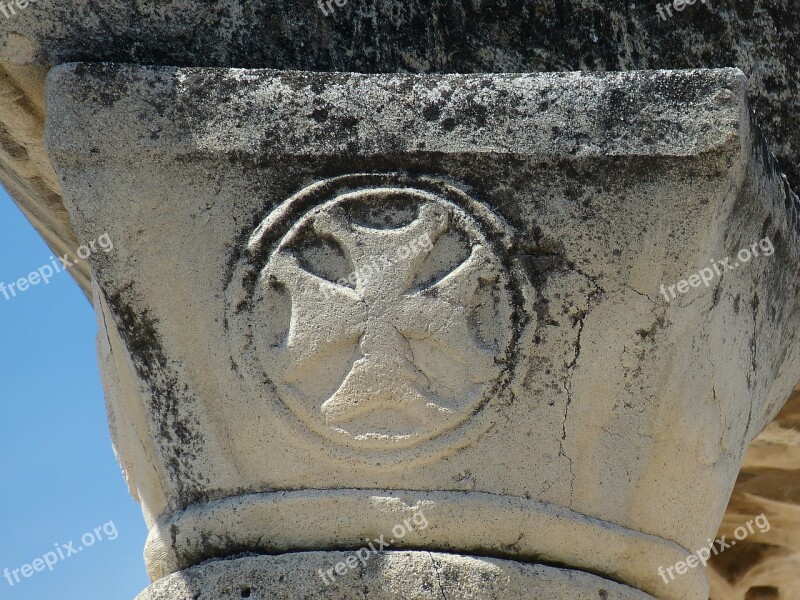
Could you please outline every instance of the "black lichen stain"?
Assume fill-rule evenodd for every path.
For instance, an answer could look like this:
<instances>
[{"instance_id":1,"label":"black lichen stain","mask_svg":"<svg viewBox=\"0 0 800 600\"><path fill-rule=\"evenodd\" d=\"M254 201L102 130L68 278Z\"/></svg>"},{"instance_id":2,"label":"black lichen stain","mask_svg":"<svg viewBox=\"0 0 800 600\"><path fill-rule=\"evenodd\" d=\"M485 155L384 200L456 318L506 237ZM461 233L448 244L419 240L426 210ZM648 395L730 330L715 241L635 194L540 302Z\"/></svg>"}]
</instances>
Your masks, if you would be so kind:
<instances>
[{"instance_id":1,"label":"black lichen stain","mask_svg":"<svg viewBox=\"0 0 800 600\"><path fill-rule=\"evenodd\" d=\"M189 412L191 406L196 403L187 386L179 381L162 346L157 320L151 317L148 309L137 310L131 304L129 299L133 293L133 285L129 284L106 297L119 332L127 347L137 375L149 387L148 408L157 429L157 445L166 449L169 455L164 466L177 488L179 505L184 506L206 499L206 494L199 490L209 481L195 469L194 464L205 443L199 424Z\"/></svg>"},{"instance_id":2,"label":"black lichen stain","mask_svg":"<svg viewBox=\"0 0 800 600\"><path fill-rule=\"evenodd\" d=\"M73 62L107 62L176 66L255 68L303 71L373 73L463 73L601 71L738 67L752 80L750 91L754 108L780 166L794 188L800 187L800 128L796 127L800 104L795 65L800 64L800 30L794 26L796 8L791 0L721 3L710 7L698 3L664 21L652 4L616 0L588 3L582 0L521 0L454 2L447 0L368 0L344 4L327 17L313 5L279 0L210 0L199 15L192 3L176 4L156 12L145 5L90 2L97 19L87 20L83 11L73 11L71 5L54 6L55 13L42 20L39 34L50 64ZM426 109L425 119L439 121L435 107ZM662 92L679 96L686 90L675 89ZM480 121L480 107L471 116Z\"/></svg>"}]
</instances>

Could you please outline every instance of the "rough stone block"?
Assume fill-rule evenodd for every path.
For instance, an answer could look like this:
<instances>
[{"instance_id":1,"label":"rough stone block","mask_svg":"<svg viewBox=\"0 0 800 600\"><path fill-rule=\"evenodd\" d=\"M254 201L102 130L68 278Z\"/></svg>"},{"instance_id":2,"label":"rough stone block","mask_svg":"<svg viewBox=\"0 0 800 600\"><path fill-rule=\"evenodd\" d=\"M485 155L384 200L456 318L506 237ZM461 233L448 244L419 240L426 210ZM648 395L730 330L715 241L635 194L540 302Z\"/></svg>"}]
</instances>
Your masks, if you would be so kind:
<instances>
[{"instance_id":1,"label":"rough stone block","mask_svg":"<svg viewBox=\"0 0 800 600\"><path fill-rule=\"evenodd\" d=\"M683 559L716 533L745 448L787 399L798 370L798 205L751 120L742 73L734 69L602 74L382 75L72 64L55 68L48 81L48 151L56 166L72 221L83 240L108 232L116 245L114 257L93 257L101 352L115 441L133 491L142 500L151 530L146 557L154 578L234 553L349 549L422 510L432 525L397 541L397 547L552 563L607 577L666 600L707 597L706 578L699 568L667 584L657 571ZM706 269L764 240L760 254L697 282ZM681 286L673 299L660 286Z\"/></svg>"}]
</instances>

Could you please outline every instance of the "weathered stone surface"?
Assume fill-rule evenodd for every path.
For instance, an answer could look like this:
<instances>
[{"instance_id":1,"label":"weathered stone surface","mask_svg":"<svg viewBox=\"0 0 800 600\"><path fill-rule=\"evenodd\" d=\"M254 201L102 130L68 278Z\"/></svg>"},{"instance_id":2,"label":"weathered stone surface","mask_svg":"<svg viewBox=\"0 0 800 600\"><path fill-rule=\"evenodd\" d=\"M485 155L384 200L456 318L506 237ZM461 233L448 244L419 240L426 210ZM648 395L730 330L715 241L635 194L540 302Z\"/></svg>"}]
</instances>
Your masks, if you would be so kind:
<instances>
[{"instance_id":1,"label":"weathered stone surface","mask_svg":"<svg viewBox=\"0 0 800 600\"><path fill-rule=\"evenodd\" d=\"M539 565L517 563L512 561L451 555L432 552L386 552L368 557L364 563L357 561L354 568L348 568L343 576L335 574L332 582L325 572L355 554L344 552L309 552L272 557L268 556L240 558L235 560L212 561L166 578L156 583L140 595L136 600L239 600L246 597L255 600L296 600L302 598L323 598L331 600L440 600L444 599L475 600L517 599L522 600L653 600L652 596L594 575ZM327 577L327 585L320 575Z\"/></svg>"},{"instance_id":2,"label":"weathered stone surface","mask_svg":"<svg viewBox=\"0 0 800 600\"><path fill-rule=\"evenodd\" d=\"M71 2L59 0L39 0L9 18L0 18L0 179L52 247L62 254L78 245L60 198L60 192L43 150L43 81L50 66L71 61L110 61L163 65L290 69L329 71L438 73L636 70L739 66L749 78L748 90L772 151L795 188L800 184L800 143L798 77L797 66L800 62L800 33L794 25L795 8L791 0L699 4L690 7L666 21L659 17L654 2L567 0L517 0L501 3L484 0L465 2L418 0L398 4L391 0L352 0L326 18L313 1L287 2L280 0L217 0L201 3L182 0L159 2ZM74 273L85 290L89 289L89 273L84 267ZM609 105L609 111L624 111L624 107Z\"/></svg>"},{"instance_id":3,"label":"weathered stone surface","mask_svg":"<svg viewBox=\"0 0 800 600\"><path fill-rule=\"evenodd\" d=\"M147 555L155 578L213 558L240 553L355 548L364 537L378 537L411 512L424 510L432 526L398 542L398 548L449 551L553 563L617 580L662 599L707 597L705 577L698 569L666 585L657 573L705 543L720 523L745 447L778 411L796 383L798 364L798 205L752 122L741 72L731 69L716 71L452 76L372 75L75 64L55 68L48 83L48 150L60 177L72 221L83 239L108 231L115 243L115 256L93 258L102 354L116 444L132 488L143 503L151 530ZM667 303L658 290L767 237L775 250ZM424 233L413 257L384 261ZM365 274L370 259L385 266Z\"/></svg>"},{"instance_id":4,"label":"weathered stone surface","mask_svg":"<svg viewBox=\"0 0 800 600\"><path fill-rule=\"evenodd\" d=\"M752 104L780 167L796 187L800 181L798 161L798 111L800 100L797 87L800 53L793 4L787 0L768 0L764 2L714 3L690 6L665 22L658 17L654 3L627 4L617 0L608 2L531 0L498 3L478 0L466 4L423 0L399 4L383 0L351 1L326 18L313 2L296 2L217 0L201 4L184 0L153 3L102 2L73 3L54 0L39 0L9 18L0 18L0 178L30 220L60 256L80 245L71 220L63 204L61 188L44 150L44 80L49 67L68 61L96 62L105 60L163 65L240 67L333 71L433 73L450 72L475 73L584 70L591 71L720 66L738 66L746 73ZM111 412L118 447L126 449L121 456L135 496L142 500L148 523L155 524L164 511L174 490L167 489L173 484L179 489L177 506L198 498L213 498L241 484L246 491L259 491L268 484L280 489L287 483L234 477L229 488L200 468L201 474L181 470L185 464L205 460L210 471L214 452L206 455L194 449L198 439L191 437L201 426L185 422L182 405L183 396L212 395L215 384L200 377L189 386L180 377L160 376L177 363L191 371L186 354L153 346L149 337L164 328L163 318L177 309L135 313L136 301L116 309L116 319L122 323L123 337L101 319L102 330L107 332L107 338L101 340ZM800 517L796 517L796 495L786 474L794 473L792 431L796 429L785 412L782 419L767 429L745 458L745 470L740 478L721 532L725 533L753 516L748 512L765 510L775 526L766 545L752 540L718 559L712 579L713 598L796 597L798 593L789 581L797 581L796 533ZM464 149L473 143L469 133L493 152L512 154L512 143L521 144L526 152L545 154L544 169L559 173L566 163L573 170L562 178L576 207L566 202L558 206L565 215L609 222L599 227L602 232L615 217L614 211L593 203L589 197L576 192L599 173L601 182L595 189L615 187L616 169L623 163L633 176L642 176L656 188L664 180L640 170L632 159L602 161L602 166L590 168L584 159L616 148L605 143L588 144L579 136L570 139L570 129L552 120L552 146L541 143L527 147L526 130L512 127L502 133L509 141L498 145L484 135L484 117L497 112L498 107L484 105L480 94L471 89L472 104L464 108L466 96L457 94L458 79L453 81L455 95L433 103L411 98L411 107L426 108L425 119L430 118L430 131L418 132L417 138L441 152L440 133L456 130L448 142L460 141ZM293 417L310 427L329 442L347 446L351 457L368 445L373 453L381 451L380 446L405 445L406 455L425 453L443 432L456 438L462 425L458 413L441 415L428 427L411 427L408 422L395 421L390 429L371 437L369 429L341 428L333 433L321 425L321 417L307 412L314 395L306 391L285 402ZM707 134L702 129L719 116L694 113L683 122L675 119L676 126L698 127L686 136L671 131L658 142L660 123L649 121L649 115L636 113L638 105L624 90L610 89L616 95L596 104L596 112L609 114L608 122L617 124L609 139L621 139L627 126L649 128L654 135L651 140L641 137L642 147L653 144L652 153L660 156L670 177L689 172L693 182L700 172L682 164L680 155L667 159L672 141ZM781 368L779 358L764 359L769 337L764 331L751 349L753 376L746 377L757 409L745 417L729 410L716 424L701 402L701 423L692 425L708 433L740 418L748 423L746 439L750 439L768 417L780 403L780 393L767 392L769 376L780 373L775 389L786 389L791 377L791 361ZM503 198L493 203L499 206L507 196L512 204L497 211L517 230L528 218L524 211L535 213L551 198L520 201L520 194L508 191L505 178L517 156L502 165L485 157L470 160L477 172L462 177L478 200ZM196 112L206 131L197 136L199 154L232 155L232 164L240 160L239 153L254 157L256 164L270 160L267 140L251 143L232 128L213 129L230 116L217 105L204 108L198 94L197 100L184 104L186 110ZM358 135L338 137L339 145L331 143L330 152L342 155L338 161L329 155L318 173L306 174L310 179L345 172L352 158L363 168L396 168L371 155L362 140L374 135L375 147L388 139L392 152L403 146L400 126L383 138L360 127ZM572 297L562 303L575 322L564 319L557 320L562 327L579 326L582 358L576 353L566 361L579 376L593 342L591 321L584 318L608 290L594 287L598 279L587 279L583 283L597 294L574 302ZM742 293L732 292L736 307L750 304L750 314L730 313L715 321L719 330L750 327L749 317L757 331L760 317L792 320L794 308L785 306L783 316L774 317L769 311L777 311L761 293ZM591 245L567 243L566 248L542 245L537 232L535 257L526 268L544 281L553 281L552 272L564 267L566 256L572 261L568 270L584 269L576 251L584 251ZM617 376L627 380L625 385L635 389L643 375L638 371L641 360L629 358L643 351L641 344L624 344L619 336L611 346L624 355L621 370L611 368L591 386L600 395L607 393L607 382ZM631 246L644 256L630 276L632 288L657 300L655 291L640 287L647 257L661 261L665 242L655 241L656 250L644 248L644 238L655 231L662 235L678 226L677 220L659 230L651 228ZM352 115L336 102L331 102L332 94L315 93L309 113L320 123L320 131L331 132L327 118L346 128ZM436 394L435 406L446 410L445 401L462 397L452 391L452 386L468 381L475 358L464 355L461 366L435 385L451 385L451 393ZM365 365L368 376L410 386L403 363L385 360ZM524 487L526 494L564 501L557 495L564 480L559 468L542 468L551 479ZM733 233L740 226L728 225L727 243L706 245L693 268L707 258L720 258L739 248L731 246L745 239L745 226L739 234ZM487 489L485 475L466 470L455 475L449 487ZM162 413L171 415L166 423L154 424L147 401L131 402L142 388L156 391L153 402ZM210 197L207 210L198 205L193 222L208 232L208 221L226 210L213 208L215 199ZM277 127L270 129L276 137L310 145L306 155L313 156L316 136L299 139L295 130ZM282 174L275 178L267 204L297 191ZM171 198L151 187L151 193L164 202L147 204L136 216L148 222L149 210L167 212ZM659 266L665 284L681 279L680 264L688 265L692 259L675 251L679 257L673 270ZM190 294L180 287L173 293L187 305L196 305L206 288L197 283ZM570 472L575 455L575 436L569 435L557 454L556 463L570 457ZM407 160L404 165L413 169L430 166L431 155L422 146L404 149L420 153L419 161ZM84 262L79 260L72 274L89 293L91 273ZM662 431L645 432L628 423L629 427L620 425L604 435L629 436L631 431L660 438ZM374 402L386 401L385 387L355 384ZM720 285L715 294L713 308L707 310L707 316L720 315L724 308L726 288ZM513 305L508 299L498 298L500 305L485 315L503 333L502 302ZM461 410L480 405L480 385L488 382L470 382L475 393L459 404ZM371 298L360 297L357 301L374 312L380 308L380 289L373 289ZM268 349L261 361L273 378L280 369L280 356L271 358ZM620 251L624 243L612 236L607 247L598 246L588 263L607 251ZM725 457L738 454L739 448L731 449L730 442L720 428L720 446ZM96 288L96 298L106 317L112 314L102 286ZM224 105L229 102L221 84L214 83L215 95L206 98ZM654 340L662 330L646 323L642 325L643 340ZM482 169L496 169L500 183L481 183ZM758 218L743 199L733 212L745 207L735 219ZM154 147L139 150L156 152L162 132L155 129L142 133L154 140ZM710 325L692 343L701 347L713 337ZM569 387L566 407L570 407L582 391L580 385ZM368 339L376 327L355 324L349 335L357 331ZM154 545L150 548L166 554L154 562L174 563L177 557ZM569 238L567 227L550 226L548 234ZM155 435L162 437L165 448L139 443ZM541 309L551 305L535 301L536 318L552 316ZM597 501L605 512L604 502L616 501L625 494L619 492ZM611 258L615 269L630 269L633 263ZM594 446L590 435L583 432L582 453ZM214 82L212 77L190 73L188 89L194 89L191 78ZM132 274L140 267L137 253L129 254ZM730 342L724 335L716 335L714 349ZM536 322L536 333L554 328L551 324ZM200 168L197 172L217 186L224 177L210 178ZM122 300L135 289L119 290L113 299ZM370 346L368 341L365 347L386 355L388 346ZM390 105L397 101L393 90L383 90ZM247 229L242 216L232 216L243 233ZM168 227L150 231L149 236L167 235ZM765 379L753 375L770 362ZM719 388L713 385L710 403L717 403ZM569 123L576 113L554 113ZM748 193L755 197L770 193L754 187ZM478 241L474 226L466 231L469 240ZM578 90L573 98L576 104L588 101ZM674 332L676 325L668 320L670 310L664 309L662 315ZM288 398L291 381L284 381L282 394ZM433 398L426 383L420 399ZM182 121L190 131L197 124L187 117ZM393 126L375 117L373 127ZM692 248L692 242L678 241L676 248ZM697 454L715 455L712 444ZM369 110L384 97L374 97L366 105ZM565 410L565 402L556 398L555 410ZM127 353L134 346L137 363L132 363ZM243 368L252 372L260 363L255 360ZM301 154L291 142L282 150ZM645 448L639 448L645 457L642 464L652 464ZM294 123L292 114L280 114L287 124ZM690 220L703 210L685 210ZM118 91L110 85L107 99L113 99ZM453 336L448 346L450 353L458 346ZM796 276L791 268L786 270L786 281ZM590 236L586 227L578 225L577 232ZM266 115L271 109L266 101L260 105ZM620 473L631 467L623 462L617 467ZM695 376L698 387L704 385L704 376ZM564 433L566 437L569 422L564 411ZM277 332L260 330L264 339ZM177 471L166 475L163 463ZM330 404L337 408L339 416L345 403ZM286 238L287 248L300 239ZM627 402L626 411L638 406L635 402ZM103 181L112 190L112 176ZM158 160L154 159L149 168L158 169ZM488 263L490 273L502 273ZM692 163L705 165L706 156ZM666 98L669 106L676 110L677 104ZM616 403L610 410L618 420ZM527 258L528 248L523 248L519 254ZM313 332L306 332L305 341L313 338ZM697 347L686 354L697 357ZM397 346L403 340L389 336ZM495 423L486 435L495 435ZM435 163L449 168L448 160ZM247 111L246 105L239 104L237 110ZM433 205L447 206L438 198ZM777 327L770 330L774 335L781 335ZM178 244L189 240L183 233ZM726 493L720 493L716 500L723 501ZM163 185L169 187L173 183L164 178ZM165 293L160 288L143 291ZM573 338L565 342L579 347ZM219 122L214 121L214 112L219 112ZM223 426L222 440L229 434ZM634 145L624 150L635 153ZM357 95L350 102L358 106ZM225 135L234 142L226 145ZM142 385L140 374L149 382ZM633 509L624 505L619 512ZM771 163L765 156L762 166ZM759 401L767 406L759 411ZM576 132L586 135L579 125ZM547 191L544 185L534 191ZM623 322L636 320L630 315ZM312 468L308 472L313 475L319 473ZM272 139L273 148L281 145ZM325 364L315 359L310 364ZM230 252L227 245L219 251ZM586 270L594 278L599 274ZM567 280L564 287L575 284ZM230 87L238 90L236 81ZM404 274L398 271L395 280Z\"/></svg>"}]
</instances>

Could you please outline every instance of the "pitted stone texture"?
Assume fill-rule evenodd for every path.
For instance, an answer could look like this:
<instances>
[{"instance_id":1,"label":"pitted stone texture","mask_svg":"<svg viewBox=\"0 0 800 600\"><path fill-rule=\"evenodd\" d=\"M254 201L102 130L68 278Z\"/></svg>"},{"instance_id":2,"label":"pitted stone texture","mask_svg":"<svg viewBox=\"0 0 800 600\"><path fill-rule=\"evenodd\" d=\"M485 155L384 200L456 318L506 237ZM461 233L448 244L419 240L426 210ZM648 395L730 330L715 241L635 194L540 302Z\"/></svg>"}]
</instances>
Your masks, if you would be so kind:
<instances>
[{"instance_id":1,"label":"pitted stone texture","mask_svg":"<svg viewBox=\"0 0 800 600\"><path fill-rule=\"evenodd\" d=\"M245 557L233 560L211 561L163 579L138 596L137 600L270 600L298 600L303 599L348 600L554 600L654 600L653 597L628 587L590 574L539 565L531 565L510 561L427 552L389 552L368 555L363 562L353 559L355 552L314 552L272 556ZM344 575L334 574L332 583L326 571L349 559L354 568L347 567ZM325 583L320 572L327 578Z\"/></svg>"},{"instance_id":2,"label":"pitted stone texture","mask_svg":"<svg viewBox=\"0 0 800 600\"><path fill-rule=\"evenodd\" d=\"M0 59L17 66L45 68L64 62L124 62L160 65L290 69L311 71L449 73L635 70L740 67L750 79L749 90L771 146L777 150L783 169L799 184L797 123L800 110L796 65L800 63L800 35L791 22L796 9L790 0L771 0L690 6L667 21L660 19L653 2L565 0L528 0L500 4L483 0L454 4L446 0L415 0L399 5L391 0L350 1L326 17L313 0L292 3L279 0L217 0L201 3L184 0L160 2L157 9L149 5L114 1L76 5L56 0L40 0L11 19L0 20L0 40L5 40Z\"/></svg>"},{"instance_id":3,"label":"pitted stone texture","mask_svg":"<svg viewBox=\"0 0 800 600\"><path fill-rule=\"evenodd\" d=\"M371 498L399 493L462 494L457 506L480 505L486 534L468 542L481 552L500 546L504 557L533 561L550 542L538 536L530 510L492 511L495 501L510 507L537 503L564 514L569 527L587 517L608 524L617 540L642 534L687 550L699 547L716 532L746 446L778 411L795 385L798 368L798 205L751 121L742 74L736 70L644 73L439 76L333 74L68 64L53 70L48 89L49 143L75 224L87 240L108 231L115 242L114 259L93 256L105 354L114 413L138 417L116 422L114 435L133 489L150 492L144 500L160 556L149 557L157 574L170 555L191 556L191 565L213 557L220 540L239 551L283 552L336 546L334 537L348 532L334 510L315 511L311 496L332 504L349 489L364 495L364 516L376 508ZM514 309L523 317L507 377L475 415L489 424L481 434L417 462L396 460L396 449L381 448L387 460L356 460L322 435L309 439L304 422L289 410L275 372L253 382L245 368L252 361L236 323L255 300L263 319L288 322L286 306L259 292L291 272L271 262L290 228L343 194L379 195L388 189L424 190L504 223L498 230L480 229L507 273L521 273ZM667 303L658 290L767 236L775 251ZM286 493L294 510L314 515L331 535L296 549L307 520L281 520L270 530L253 527L253 514L275 522L270 495ZM253 495L253 512L233 511L222 540L211 536L210 505ZM702 598L708 594L700 572L689 593L659 582L655 569L637 569L623 581L656 580L662 598ZM442 532L432 523L414 546L441 552L454 536L452 518ZM201 512L190 555L181 531L169 527L176 517ZM304 350L322 348L337 321L303 332ZM259 250L250 243L271 216L280 214L283 226ZM560 559L577 545L568 537L547 562L581 568ZM404 223L389 223L389 229L417 222L424 202ZM488 263L480 269L489 284L498 271ZM590 571L610 574L615 565L608 560ZM585 539L595 552L606 537ZM296 373L299 382L313 384L312 374Z\"/></svg>"},{"instance_id":4,"label":"pitted stone texture","mask_svg":"<svg viewBox=\"0 0 800 600\"><path fill-rule=\"evenodd\" d=\"M281 0L167 0L156 3L107 1L74 3L60 0L37 0L8 18L0 16L0 179L50 245L61 254L78 246L43 146L44 77L51 66L71 61L106 61L164 65L291 69L329 71L439 73L641 70L738 66L749 76L749 93L770 145L793 186L800 184L798 116L800 109L796 65L800 63L800 34L794 24L796 9L792 0L776 0L697 3L665 21L658 16L655 2L564 0L527 0L512 2L417 0L398 3L393 0L352 0L326 17L314 1L288 2ZM85 290L89 292L89 271L82 264L74 274ZM624 112L623 104L609 109Z\"/></svg>"}]
</instances>

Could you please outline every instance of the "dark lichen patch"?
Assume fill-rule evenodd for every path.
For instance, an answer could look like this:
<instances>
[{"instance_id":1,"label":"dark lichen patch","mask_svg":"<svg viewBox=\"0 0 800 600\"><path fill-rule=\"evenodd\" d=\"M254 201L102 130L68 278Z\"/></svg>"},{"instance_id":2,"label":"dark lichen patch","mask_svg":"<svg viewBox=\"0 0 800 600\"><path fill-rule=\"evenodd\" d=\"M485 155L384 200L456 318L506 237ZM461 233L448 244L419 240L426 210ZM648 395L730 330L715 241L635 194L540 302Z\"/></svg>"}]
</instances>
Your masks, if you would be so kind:
<instances>
[{"instance_id":1,"label":"dark lichen patch","mask_svg":"<svg viewBox=\"0 0 800 600\"><path fill-rule=\"evenodd\" d=\"M191 396L188 386L180 381L171 361L164 351L158 328L158 321L152 317L149 309L134 307L132 300L136 295L131 283L105 296L119 332L128 350L137 375L148 387L148 411L151 416L153 426L157 428L156 442L168 456L165 465L168 474L176 487L180 506L185 506L198 499L206 498L204 492L198 491L208 483L207 478L198 472L194 465L205 444L198 421L188 410L197 401Z\"/></svg>"},{"instance_id":2,"label":"dark lichen patch","mask_svg":"<svg viewBox=\"0 0 800 600\"><path fill-rule=\"evenodd\" d=\"M652 5L616 0L605 2L530 0L515 2L451 2L443 0L381 0L338 7L333 18L303 4L273 0L214 0L205 4L200 15L192 3L173 3L157 11L145 3L91 2L91 17L67 4L55 4L26 24L48 65L70 62L109 62L160 65L254 68L305 71L372 73L465 73L603 71L740 67L749 78L753 105L781 167L796 188L800 182L800 164L797 159L800 130L795 126L800 106L795 66L800 62L800 32L793 26L795 7L790 0L724 3L710 7L698 4L663 21ZM653 94L672 102L690 101L704 90L687 80L687 85L653 90ZM324 94L327 83L313 82L314 93Z\"/></svg>"},{"instance_id":3,"label":"dark lichen patch","mask_svg":"<svg viewBox=\"0 0 800 600\"><path fill-rule=\"evenodd\" d=\"M653 340L657 331L664 328L666 323L666 319L662 316L658 316L654 322L649 328L645 329L644 328L637 330L637 334L644 340L648 339Z\"/></svg>"},{"instance_id":4,"label":"dark lichen patch","mask_svg":"<svg viewBox=\"0 0 800 600\"><path fill-rule=\"evenodd\" d=\"M312 119L319 123L323 123L327 121L329 116L329 111L327 107L317 107L312 110L311 117Z\"/></svg>"},{"instance_id":5,"label":"dark lichen patch","mask_svg":"<svg viewBox=\"0 0 800 600\"><path fill-rule=\"evenodd\" d=\"M538 282L545 278L548 273L555 270L562 269L566 263L565 259L561 256L556 254L543 253L534 255L530 254L520 255L516 255L515 258L523 268L527 275L529 280L533 282Z\"/></svg>"},{"instance_id":6,"label":"dark lichen patch","mask_svg":"<svg viewBox=\"0 0 800 600\"><path fill-rule=\"evenodd\" d=\"M422 110L422 114L423 118L427 121L435 121L439 119L442 113L442 109L441 105L437 104L431 104L426 106Z\"/></svg>"}]
</instances>

